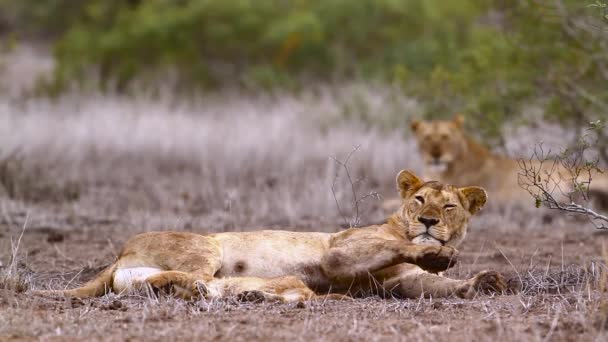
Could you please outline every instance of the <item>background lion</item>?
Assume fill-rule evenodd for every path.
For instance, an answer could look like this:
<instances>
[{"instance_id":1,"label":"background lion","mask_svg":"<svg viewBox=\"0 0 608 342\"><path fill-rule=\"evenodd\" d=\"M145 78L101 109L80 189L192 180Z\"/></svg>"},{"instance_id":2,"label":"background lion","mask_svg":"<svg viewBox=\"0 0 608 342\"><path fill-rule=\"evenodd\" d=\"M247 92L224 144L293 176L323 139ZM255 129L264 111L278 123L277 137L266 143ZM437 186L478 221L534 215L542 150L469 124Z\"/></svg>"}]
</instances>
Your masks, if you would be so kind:
<instances>
[{"instance_id":1,"label":"background lion","mask_svg":"<svg viewBox=\"0 0 608 342\"><path fill-rule=\"evenodd\" d=\"M466 133L463 127L464 119L460 114L451 120L434 120L430 121L416 120L412 121L410 126L415 138L424 163L424 178L429 179L435 179L454 185L477 184L485 188L495 203L503 204L508 203L533 203L533 198L527 190L521 187L518 179L521 169L518 160L505 156L493 153ZM554 166L550 161L542 165L537 161L531 161L532 166L541 170L541 174L550 174L550 181L547 188L559 186L562 190L566 189L572 178L569 172L560 166L552 170ZM599 198L605 198L608 193L608 176L598 172L592 172L592 182L590 186L590 192ZM391 211L398 206L398 200L389 200L382 204L387 211ZM563 200L567 200L565 194L555 190L554 196Z\"/></svg>"}]
</instances>

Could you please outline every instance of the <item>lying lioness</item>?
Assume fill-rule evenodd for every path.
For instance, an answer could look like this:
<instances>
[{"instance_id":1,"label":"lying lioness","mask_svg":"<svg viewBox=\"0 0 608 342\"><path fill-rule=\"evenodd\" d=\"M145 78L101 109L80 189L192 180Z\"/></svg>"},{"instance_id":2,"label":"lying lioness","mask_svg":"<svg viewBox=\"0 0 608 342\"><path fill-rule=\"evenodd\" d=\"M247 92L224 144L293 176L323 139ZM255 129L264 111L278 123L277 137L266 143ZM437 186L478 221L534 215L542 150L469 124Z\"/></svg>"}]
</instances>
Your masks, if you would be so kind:
<instances>
[{"instance_id":1,"label":"lying lioness","mask_svg":"<svg viewBox=\"0 0 608 342\"><path fill-rule=\"evenodd\" d=\"M94 279L78 288L64 291L41 291L41 293L81 297L101 296L110 290L119 293L144 286L160 291L168 291L185 298L199 297L214 298L226 296L250 296L289 301L312 299L321 294L352 294L378 291L399 297L416 298L422 295L436 297L455 295L468 298L478 291L503 291L506 283L498 272L484 271L467 280L450 279L436 274L456 264L457 252L454 248L464 239L470 217L481 209L487 198L485 190L478 187L458 188L436 182L423 182L411 172L403 170L397 175L397 183L403 204L389 219L386 224L350 229L336 233L274 231L234 232L205 235L179 232L154 232L137 235L128 241L116 261Z\"/></svg>"}]
</instances>

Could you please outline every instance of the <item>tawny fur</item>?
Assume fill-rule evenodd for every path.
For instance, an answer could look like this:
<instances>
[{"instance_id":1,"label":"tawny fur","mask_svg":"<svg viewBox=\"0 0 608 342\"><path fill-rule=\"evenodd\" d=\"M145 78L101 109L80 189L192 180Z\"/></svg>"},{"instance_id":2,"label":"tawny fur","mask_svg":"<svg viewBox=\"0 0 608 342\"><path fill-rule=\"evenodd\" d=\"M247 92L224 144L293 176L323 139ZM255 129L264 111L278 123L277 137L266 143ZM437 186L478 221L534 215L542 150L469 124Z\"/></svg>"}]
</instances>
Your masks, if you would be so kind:
<instances>
[{"instance_id":1,"label":"tawny fur","mask_svg":"<svg viewBox=\"0 0 608 342\"><path fill-rule=\"evenodd\" d=\"M476 187L458 188L436 182L423 182L411 172L403 170L397 175L397 184L403 203L386 224L350 229L336 233L265 231L214 234L206 235L178 232L154 232L137 235L127 241L118 259L96 278L78 288L64 291L41 291L40 294L85 297L99 296L110 291L119 293L145 288L172 293L184 298L238 296L246 300L276 300L286 302L323 298L327 294L340 298L344 295L374 292L417 299L420 295L438 297L454 295L470 298L479 290L502 290L506 287L503 278L496 272L482 272L468 280L453 280L436 274L454 265L457 259L456 247L465 237L469 219L485 204L487 197L483 189Z\"/></svg>"}]
</instances>

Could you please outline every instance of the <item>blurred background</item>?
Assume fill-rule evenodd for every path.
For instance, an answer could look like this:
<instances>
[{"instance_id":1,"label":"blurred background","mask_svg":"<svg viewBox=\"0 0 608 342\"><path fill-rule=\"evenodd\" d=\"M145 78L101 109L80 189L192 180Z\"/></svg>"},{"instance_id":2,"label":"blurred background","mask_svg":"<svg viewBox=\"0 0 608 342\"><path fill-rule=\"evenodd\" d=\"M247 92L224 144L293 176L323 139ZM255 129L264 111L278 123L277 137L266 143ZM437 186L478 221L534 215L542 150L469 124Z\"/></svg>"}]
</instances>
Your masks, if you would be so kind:
<instances>
[{"instance_id":1,"label":"blurred background","mask_svg":"<svg viewBox=\"0 0 608 342\"><path fill-rule=\"evenodd\" d=\"M397 87L423 107L419 114L434 117L448 116L458 111L479 119L468 121L486 138L500 139L500 126L506 121L519 121L527 108L535 107L551 118L572 124L606 112L607 46L607 5L601 1L583 0L500 0L492 1L470 0L447 1L433 0L359 0L294 1L276 0L251 1L243 0L212 1L200 0L169 1L165 0L93 1L54 0L41 2L32 0L14 1L1 0L0 5L0 32L3 38L2 50L9 53L24 47L42 48L52 59L51 71L37 80L34 93L58 94L72 87L126 93L169 86L173 93L189 95L225 88L236 88L257 93L281 89L298 93L322 84L330 85L357 82ZM344 119L359 119L373 125L401 123L404 113L399 111L383 121L372 117L364 108L344 113ZM10 63L4 62L4 69L11 69Z\"/></svg>"},{"instance_id":2,"label":"blurred background","mask_svg":"<svg viewBox=\"0 0 608 342\"><path fill-rule=\"evenodd\" d=\"M153 228L166 227L167 221L179 228L200 224L234 228L241 224L298 224L340 220L335 201L342 203L347 216L355 211L353 194L332 157L343 161L355 146L360 146L349 162L361 198L373 191L385 198L394 196L394 174L405 166L420 172L420 159L407 125L411 118L448 118L462 112L468 132L497 152L523 157L540 139L549 145L565 147L576 142L590 122L608 117L608 10L602 1L463 0L457 1L423 0L244 0L16 1L0 0L0 189L12 205L72 206L74 211L101 211L98 216L137 217ZM379 218L377 196L370 196L365 204L369 221ZM605 163L608 137L598 129L597 152Z\"/></svg>"}]
</instances>

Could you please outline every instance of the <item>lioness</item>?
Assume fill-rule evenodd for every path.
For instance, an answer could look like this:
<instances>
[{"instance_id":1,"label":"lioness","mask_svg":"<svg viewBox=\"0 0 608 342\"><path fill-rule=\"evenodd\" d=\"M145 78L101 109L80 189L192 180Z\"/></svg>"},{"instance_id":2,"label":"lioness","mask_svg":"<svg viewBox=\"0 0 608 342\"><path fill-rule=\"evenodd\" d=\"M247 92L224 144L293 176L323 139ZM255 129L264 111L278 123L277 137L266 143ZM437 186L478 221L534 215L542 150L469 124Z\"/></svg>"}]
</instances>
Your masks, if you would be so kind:
<instances>
[{"instance_id":1,"label":"lioness","mask_svg":"<svg viewBox=\"0 0 608 342\"><path fill-rule=\"evenodd\" d=\"M533 197L523 188L519 186L518 176L521 170L518 161L505 156L494 154L465 133L463 127L464 119L462 115L457 115L453 120L412 121L411 126L424 162L424 178L437 180L458 186L466 184L476 184L487 190L494 203L521 202L532 203ZM554 191L553 195L559 200L567 200L565 195L572 176L570 172L550 162L542 164L542 175L551 174L551 183L546 187L550 189L559 186L561 190ZM593 180L590 186L590 191L597 199L605 201L608 191L608 175L595 172L592 174ZM386 200L383 204L385 211L391 212L400 205L400 200ZM535 168L541 169L541 163L532 161L531 165ZM579 181L586 181L584 173Z\"/></svg>"},{"instance_id":2,"label":"lioness","mask_svg":"<svg viewBox=\"0 0 608 342\"><path fill-rule=\"evenodd\" d=\"M397 184L403 203L385 224L350 229L335 233L276 231L233 232L206 235L178 232L153 232L136 235L127 242L117 260L94 279L78 288L64 291L42 291L43 294L56 294L79 297L100 296L110 290L120 293L145 284L155 290L172 292L186 298L202 296L212 298L234 295L260 295L264 298L292 301L314 298L318 294L349 294L381 290L386 294L415 299L421 296L443 297L453 295L469 298L479 291L503 291L506 283L498 272L484 271L467 280L450 279L433 273L444 271L456 263L457 255L456 246L464 239L470 217L479 211L486 202L486 192L481 188L472 186L459 188L437 182L424 182L410 171L402 170L397 177Z\"/></svg>"}]
</instances>

